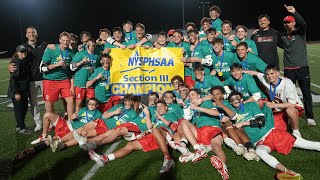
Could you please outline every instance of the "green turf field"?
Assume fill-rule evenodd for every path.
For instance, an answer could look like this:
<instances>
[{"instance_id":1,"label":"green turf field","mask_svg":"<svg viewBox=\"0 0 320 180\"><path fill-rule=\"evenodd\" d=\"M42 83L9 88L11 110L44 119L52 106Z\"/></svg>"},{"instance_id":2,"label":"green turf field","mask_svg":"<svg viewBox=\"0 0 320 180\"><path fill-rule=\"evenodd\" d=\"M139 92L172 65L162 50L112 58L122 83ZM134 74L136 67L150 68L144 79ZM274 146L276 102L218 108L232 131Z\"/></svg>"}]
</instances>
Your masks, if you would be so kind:
<instances>
[{"instance_id":1,"label":"green turf field","mask_svg":"<svg viewBox=\"0 0 320 180\"><path fill-rule=\"evenodd\" d=\"M86 152L81 150L77 146L69 149L54 153L49 149L40 153L35 156L19 162L13 162L15 153L31 146L30 142L39 136L40 132L29 136L20 134L15 132L15 122L13 109L7 107L8 103L0 104L0 130L1 134L0 143L0 179L80 179L84 178L89 171L95 164L89 158ZM99 169L91 179L196 179L221 179L220 175L212 166L208 158L204 159L196 164L191 163L181 164L178 160L179 154L176 152L172 152L176 165L173 171L161 177L158 172L163 162L163 157L160 151L154 151L149 153L139 152L135 152L124 158L114 161ZM230 179L241 180L253 179L270 180L278 172L262 162L248 162L242 156L237 157L230 149L224 147L227 156ZM320 173L318 170L320 163L320 152L294 149L290 154L286 156L275 153L271 153L286 166L291 169L302 174L305 180L314 179L319 179ZM308 44L309 61L312 84L320 85L320 51L320 44ZM315 119L318 125L314 127L309 127L302 119L300 124L302 136L309 140L320 141L320 110L319 103L315 103L314 106ZM0 61L0 95L5 95L7 91L9 74L7 70L8 59L4 59ZM33 121L28 111L26 122L28 127L35 126ZM110 146L105 146L97 149L98 152L105 152ZM61 102L58 102L56 106L57 112L62 112ZM320 94L320 88L312 86L312 91ZM117 148L123 147L126 143L123 140ZM7 98L0 98L0 103L9 99ZM280 59L282 59L282 52L280 49ZM41 106L43 114L45 106Z\"/></svg>"}]
</instances>

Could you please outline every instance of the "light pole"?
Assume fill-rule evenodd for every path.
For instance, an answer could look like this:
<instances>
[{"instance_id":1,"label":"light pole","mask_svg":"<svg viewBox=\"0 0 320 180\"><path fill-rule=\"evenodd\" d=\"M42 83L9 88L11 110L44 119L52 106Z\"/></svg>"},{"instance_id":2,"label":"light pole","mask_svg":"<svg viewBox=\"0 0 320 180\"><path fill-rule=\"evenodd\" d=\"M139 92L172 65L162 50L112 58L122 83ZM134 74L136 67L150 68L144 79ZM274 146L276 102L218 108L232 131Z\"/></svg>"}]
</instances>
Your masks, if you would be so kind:
<instances>
[{"instance_id":1,"label":"light pole","mask_svg":"<svg viewBox=\"0 0 320 180\"><path fill-rule=\"evenodd\" d=\"M184 0L182 0L182 16L183 20L182 23L183 21L182 29L184 29L185 22L185 18L184 7Z\"/></svg>"},{"instance_id":2,"label":"light pole","mask_svg":"<svg viewBox=\"0 0 320 180\"><path fill-rule=\"evenodd\" d=\"M205 7L207 7L208 8L210 4L210 1L200 0L200 2L199 2L201 5L201 6L199 6L200 9L201 7L202 6L202 10L203 18L206 17L204 15Z\"/></svg>"}]
</instances>

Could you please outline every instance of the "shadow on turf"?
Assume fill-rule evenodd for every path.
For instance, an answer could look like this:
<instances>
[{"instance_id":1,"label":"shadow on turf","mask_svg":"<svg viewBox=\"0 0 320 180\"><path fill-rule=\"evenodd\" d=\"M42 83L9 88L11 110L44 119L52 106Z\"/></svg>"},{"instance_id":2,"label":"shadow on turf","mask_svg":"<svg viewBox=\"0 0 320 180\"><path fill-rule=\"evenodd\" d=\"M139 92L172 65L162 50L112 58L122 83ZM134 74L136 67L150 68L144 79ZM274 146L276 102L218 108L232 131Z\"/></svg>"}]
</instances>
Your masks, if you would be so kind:
<instances>
[{"instance_id":1,"label":"shadow on turf","mask_svg":"<svg viewBox=\"0 0 320 180\"><path fill-rule=\"evenodd\" d=\"M48 169L48 170L38 174L36 174L30 179L37 179L41 180L46 179L66 179L68 176L68 174L85 164L90 160L88 156L87 151L82 151L84 150L79 149L79 152L75 153L73 157L69 158L65 158L61 159L55 163L56 164ZM28 157L22 160L16 161L14 162L13 167L12 176L18 172L26 166L30 160L36 156L38 154L33 154ZM48 152L41 152L44 153L52 153L50 149L49 147L46 151ZM55 152L58 153L63 153L64 149L60 152ZM74 148L80 148L77 146L75 147L71 147ZM103 147L101 147L96 148L99 149Z\"/></svg>"}]
</instances>

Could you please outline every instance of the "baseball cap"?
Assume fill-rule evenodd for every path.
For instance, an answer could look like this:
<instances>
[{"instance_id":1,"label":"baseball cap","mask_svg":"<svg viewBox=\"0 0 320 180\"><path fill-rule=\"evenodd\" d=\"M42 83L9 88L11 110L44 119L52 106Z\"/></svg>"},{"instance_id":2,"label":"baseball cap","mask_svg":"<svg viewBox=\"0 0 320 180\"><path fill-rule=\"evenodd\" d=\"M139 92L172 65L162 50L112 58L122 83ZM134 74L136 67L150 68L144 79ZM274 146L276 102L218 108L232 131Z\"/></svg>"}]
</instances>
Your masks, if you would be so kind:
<instances>
[{"instance_id":1,"label":"baseball cap","mask_svg":"<svg viewBox=\"0 0 320 180\"><path fill-rule=\"evenodd\" d=\"M167 34L169 35L167 36L172 36L175 31L175 29L170 29Z\"/></svg>"},{"instance_id":2,"label":"baseball cap","mask_svg":"<svg viewBox=\"0 0 320 180\"><path fill-rule=\"evenodd\" d=\"M20 45L16 48L16 52L27 51L27 49L24 45Z\"/></svg>"},{"instance_id":3,"label":"baseball cap","mask_svg":"<svg viewBox=\"0 0 320 180\"><path fill-rule=\"evenodd\" d=\"M295 18L292 16L286 16L283 20L283 22L295 22Z\"/></svg>"}]
</instances>

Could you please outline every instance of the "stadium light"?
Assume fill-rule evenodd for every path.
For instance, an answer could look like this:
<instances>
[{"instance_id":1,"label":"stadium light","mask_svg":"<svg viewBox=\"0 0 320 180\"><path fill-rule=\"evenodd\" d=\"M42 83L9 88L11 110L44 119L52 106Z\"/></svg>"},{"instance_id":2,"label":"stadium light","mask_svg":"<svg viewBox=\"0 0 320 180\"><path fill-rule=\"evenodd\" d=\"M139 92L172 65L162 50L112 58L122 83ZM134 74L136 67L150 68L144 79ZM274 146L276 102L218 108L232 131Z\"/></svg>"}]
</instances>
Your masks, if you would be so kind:
<instances>
[{"instance_id":1,"label":"stadium light","mask_svg":"<svg viewBox=\"0 0 320 180\"><path fill-rule=\"evenodd\" d=\"M198 2L202 5L198 7L201 8L202 6L202 10L203 18L206 17L204 15L205 7L208 8L209 8L210 2L211 1L200 0L200 2Z\"/></svg>"}]
</instances>

